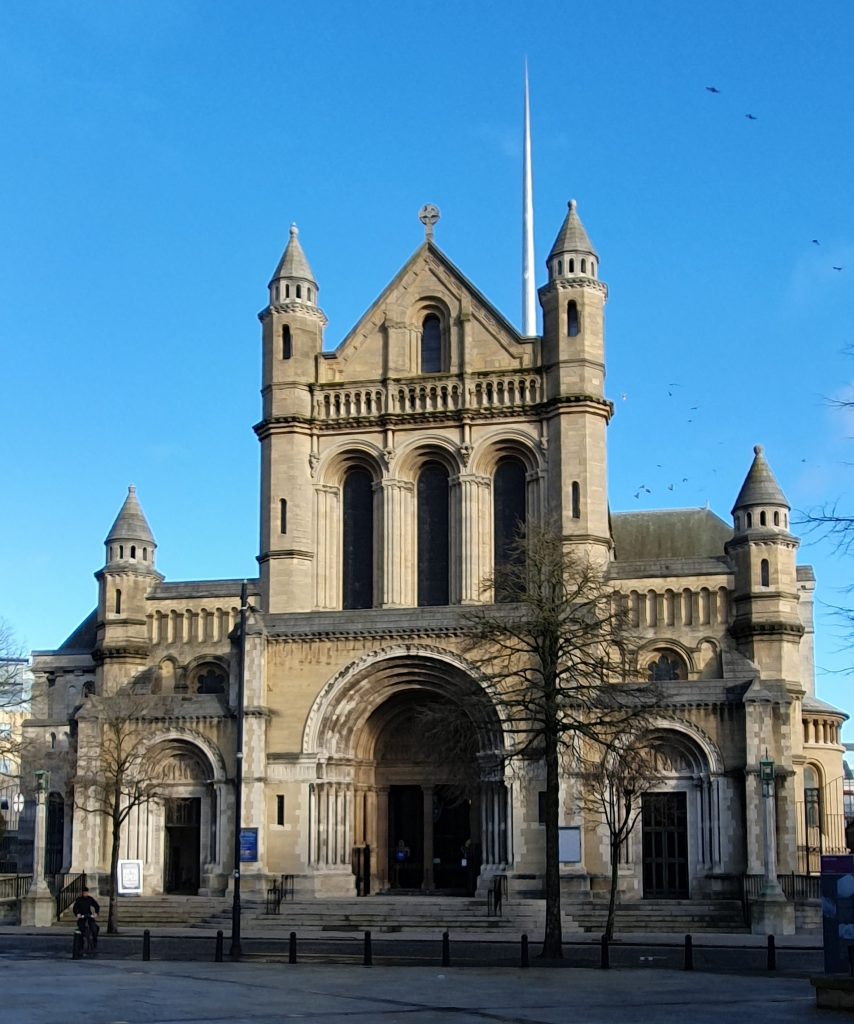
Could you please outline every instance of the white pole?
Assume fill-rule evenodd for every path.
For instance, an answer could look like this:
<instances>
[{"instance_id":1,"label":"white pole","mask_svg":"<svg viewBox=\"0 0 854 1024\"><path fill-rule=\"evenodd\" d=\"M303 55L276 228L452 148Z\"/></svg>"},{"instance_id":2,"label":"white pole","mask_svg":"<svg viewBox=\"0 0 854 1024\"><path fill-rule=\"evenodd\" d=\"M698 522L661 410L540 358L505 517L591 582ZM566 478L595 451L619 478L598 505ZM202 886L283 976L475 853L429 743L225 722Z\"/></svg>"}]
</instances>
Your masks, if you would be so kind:
<instances>
[{"instance_id":1,"label":"white pole","mask_svg":"<svg viewBox=\"0 0 854 1024\"><path fill-rule=\"evenodd\" d=\"M527 63L526 59L524 79L524 129L523 162L523 335L532 336L537 333L536 297L534 258L534 240L530 116L530 107Z\"/></svg>"}]
</instances>

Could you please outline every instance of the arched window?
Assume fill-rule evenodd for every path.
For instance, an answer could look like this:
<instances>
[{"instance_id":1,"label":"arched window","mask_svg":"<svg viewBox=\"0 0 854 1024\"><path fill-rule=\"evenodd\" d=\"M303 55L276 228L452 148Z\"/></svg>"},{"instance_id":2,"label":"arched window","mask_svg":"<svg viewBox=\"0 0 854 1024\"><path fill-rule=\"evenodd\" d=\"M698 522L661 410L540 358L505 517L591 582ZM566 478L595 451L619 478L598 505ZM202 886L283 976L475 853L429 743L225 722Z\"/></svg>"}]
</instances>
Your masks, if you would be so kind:
<instances>
[{"instance_id":1,"label":"arched window","mask_svg":"<svg viewBox=\"0 0 854 1024\"><path fill-rule=\"evenodd\" d=\"M446 468L437 462L427 462L418 477L417 490L417 551L418 573L418 606L444 605L449 603L449 477Z\"/></svg>"},{"instance_id":2,"label":"arched window","mask_svg":"<svg viewBox=\"0 0 854 1024\"><path fill-rule=\"evenodd\" d=\"M130 549L130 558L135 560L136 556L136 546L132 545Z\"/></svg>"},{"instance_id":3,"label":"arched window","mask_svg":"<svg viewBox=\"0 0 854 1024\"><path fill-rule=\"evenodd\" d=\"M821 827L821 794L818 773L814 766L808 765L804 767L804 796L805 822L807 829L819 831Z\"/></svg>"},{"instance_id":4,"label":"arched window","mask_svg":"<svg viewBox=\"0 0 854 1024\"><path fill-rule=\"evenodd\" d=\"M280 534L287 534L287 500L283 498L280 501Z\"/></svg>"},{"instance_id":5,"label":"arched window","mask_svg":"<svg viewBox=\"0 0 854 1024\"><path fill-rule=\"evenodd\" d=\"M310 303L312 300L312 292L310 287L308 288L307 289L307 298Z\"/></svg>"},{"instance_id":6,"label":"arched window","mask_svg":"<svg viewBox=\"0 0 854 1024\"><path fill-rule=\"evenodd\" d=\"M55 732L50 732L50 746L51 750L55 750L57 745L57 737Z\"/></svg>"},{"instance_id":7,"label":"arched window","mask_svg":"<svg viewBox=\"0 0 854 1024\"><path fill-rule=\"evenodd\" d=\"M559 276L563 274L563 261L558 259L557 264L557 272Z\"/></svg>"},{"instance_id":8,"label":"arched window","mask_svg":"<svg viewBox=\"0 0 854 1024\"><path fill-rule=\"evenodd\" d=\"M751 512L746 512L746 526L749 530L753 525L753 517Z\"/></svg>"},{"instance_id":9,"label":"arched window","mask_svg":"<svg viewBox=\"0 0 854 1024\"><path fill-rule=\"evenodd\" d=\"M296 285L296 297L297 299L301 299L302 295L301 285L297 284L299 285Z\"/></svg>"},{"instance_id":10,"label":"arched window","mask_svg":"<svg viewBox=\"0 0 854 1024\"><path fill-rule=\"evenodd\" d=\"M760 584L762 587L766 587L770 586L770 570L769 561L766 559L762 559L760 565Z\"/></svg>"},{"instance_id":11,"label":"arched window","mask_svg":"<svg viewBox=\"0 0 854 1024\"><path fill-rule=\"evenodd\" d=\"M575 271L575 262L573 258L569 259L568 273L573 274Z\"/></svg>"},{"instance_id":12,"label":"arched window","mask_svg":"<svg viewBox=\"0 0 854 1024\"><path fill-rule=\"evenodd\" d=\"M123 545L119 545L119 558L122 559L124 558L124 549Z\"/></svg>"},{"instance_id":13,"label":"arched window","mask_svg":"<svg viewBox=\"0 0 854 1024\"><path fill-rule=\"evenodd\" d=\"M143 561L147 561L147 547L143 547Z\"/></svg>"},{"instance_id":14,"label":"arched window","mask_svg":"<svg viewBox=\"0 0 854 1024\"><path fill-rule=\"evenodd\" d=\"M282 327L282 358L286 360L292 358L292 344L291 331L288 324L284 324Z\"/></svg>"},{"instance_id":15,"label":"arched window","mask_svg":"<svg viewBox=\"0 0 854 1024\"><path fill-rule=\"evenodd\" d=\"M577 519L581 519L581 508L580 485L577 481L573 481L571 487L571 510L572 518Z\"/></svg>"},{"instance_id":16,"label":"arched window","mask_svg":"<svg viewBox=\"0 0 854 1024\"><path fill-rule=\"evenodd\" d=\"M587 270L586 263L586 259L582 258L581 263L581 272L582 274L586 274Z\"/></svg>"},{"instance_id":17,"label":"arched window","mask_svg":"<svg viewBox=\"0 0 854 1024\"><path fill-rule=\"evenodd\" d=\"M198 694L220 694L225 693L227 680L225 671L216 666L209 666L201 669L197 674L195 682L195 689Z\"/></svg>"},{"instance_id":18,"label":"arched window","mask_svg":"<svg viewBox=\"0 0 854 1024\"><path fill-rule=\"evenodd\" d=\"M288 298L290 297L290 288L289 284L285 284L285 297Z\"/></svg>"},{"instance_id":19,"label":"arched window","mask_svg":"<svg viewBox=\"0 0 854 1024\"><path fill-rule=\"evenodd\" d=\"M425 317L422 325L421 348L421 373L433 373L442 372L442 353L441 322L438 316L434 314L430 314Z\"/></svg>"},{"instance_id":20,"label":"arched window","mask_svg":"<svg viewBox=\"0 0 854 1024\"><path fill-rule=\"evenodd\" d=\"M347 472L342 489L343 523L342 607L346 609L372 607L374 587L373 510L373 478L366 469L355 467Z\"/></svg>"},{"instance_id":21,"label":"arched window","mask_svg":"<svg viewBox=\"0 0 854 1024\"><path fill-rule=\"evenodd\" d=\"M774 526L779 526L780 519L778 510L773 513L773 518Z\"/></svg>"},{"instance_id":22,"label":"arched window","mask_svg":"<svg viewBox=\"0 0 854 1024\"><path fill-rule=\"evenodd\" d=\"M114 558L114 549L112 545L109 548L109 559L111 562Z\"/></svg>"},{"instance_id":23,"label":"arched window","mask_svg":"<svg viewBox=\"0 0 854 1024\"><path fill-rule=\"evenodd\" d=\"M687 678L687 673L682 659L673 651L666 651L661 653L657 659L650 661L647 667L647 679L652 682L665 681L673 681Z\"/></svg>"},{"instance_id":24,"label":"arched window","mask_svg":"<svg viewBox=\"0 0 854 1024\"><path fill-rule=\"evenodd\" d=\"M766 513L764 510L760 512L760 526L767 526L767 521Z\"/></svg>"},{"instance_id":25,"label":"arched window","mask_svg":"<svg viewBox=\"0 0 854 1024\"><path fill-rule=\"evenodd\" d=\"M576 337L580 333L579 316L577 304L574 300L569 300L567 311L568 337Z\"/></svg>"},{"instance_id":26,"label":"arched window","mask_svg":"<svg viewBox=\"0 0 854 1024\"><path fill-rule=\"evenodd\" d=\"M497 601L518 599L518 579L506 579L508 569L518 562L521 553L518 544L520 533L526 521L526 469L518 458L504 458L498 463L493 480L493 533L494 541L495 597Z\"/></svg>"},{"instance_id":27,"label":"arched window","mask_svg":"<svg viewBox=\"0 0 854 1024\"><path fill-rule=\"evenodd\" d=\"M115 593L115 613L117 614L121 613L121 604L122 594L120 589L117 589Z\"/></svg>"}]
</instances>

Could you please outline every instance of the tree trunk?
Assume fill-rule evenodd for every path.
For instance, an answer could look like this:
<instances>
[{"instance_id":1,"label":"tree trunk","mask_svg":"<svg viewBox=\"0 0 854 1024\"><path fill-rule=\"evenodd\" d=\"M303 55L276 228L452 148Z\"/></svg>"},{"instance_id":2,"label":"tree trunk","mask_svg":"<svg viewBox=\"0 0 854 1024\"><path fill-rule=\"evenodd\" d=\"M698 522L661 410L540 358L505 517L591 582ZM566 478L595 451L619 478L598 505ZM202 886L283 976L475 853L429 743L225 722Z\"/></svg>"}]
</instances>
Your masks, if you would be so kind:
<instances>
[{"instance_id":1,"label":"tree trunk","mask_svg":"<svg viewBox=\"0 0 854 1024\"><path fill-rule=\"evenodd\" d=\"M561 896L560 891L559 856L559 767L558 746L556 736L546 736L546 833L545 882L546 911L544 939L541 956L545 958L562 958Z\"/></svg>"},{"instance_id":2,"label":"tree trunk","mask_svg":"<svg viewBox=\"0 0 854 1024\"><path fill-rule=\"evenodd\" d=\"M108 934L117 934L117 883L120 842L121 824L118 803L119 797L117 797L111 817L112 827L112 835L109 882L109 905L107 930Z\"/></svg>"},{"instance_id":3,"label":"tree trunk","mask_svg":"<svg viewBox=\"0 0 854 1024\"><path fill-rule=\"evenodd\" d=\"M605 933L606 938L610 942L613 936L615 917L615 909L618 884L618 877L619 855L621 845L612 833L611 840L611 848L610 852L611 870L610 889L608 911L606 922Z\"/></svg>"}]
</instances>

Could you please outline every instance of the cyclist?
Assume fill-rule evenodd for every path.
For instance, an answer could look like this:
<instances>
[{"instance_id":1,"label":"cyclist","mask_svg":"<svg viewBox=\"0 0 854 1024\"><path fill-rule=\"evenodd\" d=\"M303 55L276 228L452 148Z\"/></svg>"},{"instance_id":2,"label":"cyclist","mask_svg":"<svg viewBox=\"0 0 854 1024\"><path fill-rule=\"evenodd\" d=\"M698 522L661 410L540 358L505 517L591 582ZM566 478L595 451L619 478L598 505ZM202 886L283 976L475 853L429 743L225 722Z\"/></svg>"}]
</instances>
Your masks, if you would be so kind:
<instances>
[{"instance_id":1,"label":"cyclist","mask_svg":"<svg viewBox=\"0 0 854 1024\"><path fill-rule=\"evenodd\" d=\"M97 945L99 927L95 919L100 910L98 902L90 896L88 888L84 886L80 895L73 904L72 911L77 919L78 927L85 938L85 929L89 929L93 950Z\"/></svg>"}]
</instances>

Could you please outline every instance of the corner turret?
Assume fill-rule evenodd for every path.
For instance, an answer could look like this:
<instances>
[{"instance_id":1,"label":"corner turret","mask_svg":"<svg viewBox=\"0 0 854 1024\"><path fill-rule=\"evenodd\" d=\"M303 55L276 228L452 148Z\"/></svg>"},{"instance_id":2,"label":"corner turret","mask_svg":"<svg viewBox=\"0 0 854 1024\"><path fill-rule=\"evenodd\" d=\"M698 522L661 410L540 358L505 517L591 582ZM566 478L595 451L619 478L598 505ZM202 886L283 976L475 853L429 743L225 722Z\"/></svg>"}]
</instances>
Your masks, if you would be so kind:
<instances>
[{"instance_id":1,"label":"corner turret","mask_svg":"<svg viewBox=\"0 0 854 1024\"><path fill-rule=\"evenodd\" d=\"M610 551L606 469L606 430L613 408L605 398L604 311L608 288L598 278L599 258L579 218L573 199L547 259L548 282L538 290L543 314L542 357L546 375L547 399L559 410L549 427L549 450L551 514L560 518L564 536L587 548L591 556L607 558Z\"/></svg>"},{"instance_id":2,"label":"corner turret","mask_svg":"<svg viewBox=\"0 0 854 1024\"><path fill-rule=\"evenodd\" d=\"M135 487L130 484L127 496L105 540L106 555L104 567L94 574L99 584L95 657L97 662L96 689L99 694L114 693L146 666L149 648L145 602L149 591L164 578L154 567L156 542L136 495Z\"/></svg>"},{"instance_id":3,"label":"corner turret","mask_svg":"<svg viewBox=\"0 0 854 1024\"><path fill-rule=\"evenodd\" d=\"M804 627L800 616L796 558L799 541L789 531L789 505L765 458L762 445L754 446L754 458L732 510L735 533L725 548L734 565L734 600L735 616L731 629L742 653L762 668L762 678L781 680L798 687L803 685L802 661L799 650Z\"/></svg>"}]
</instances>

